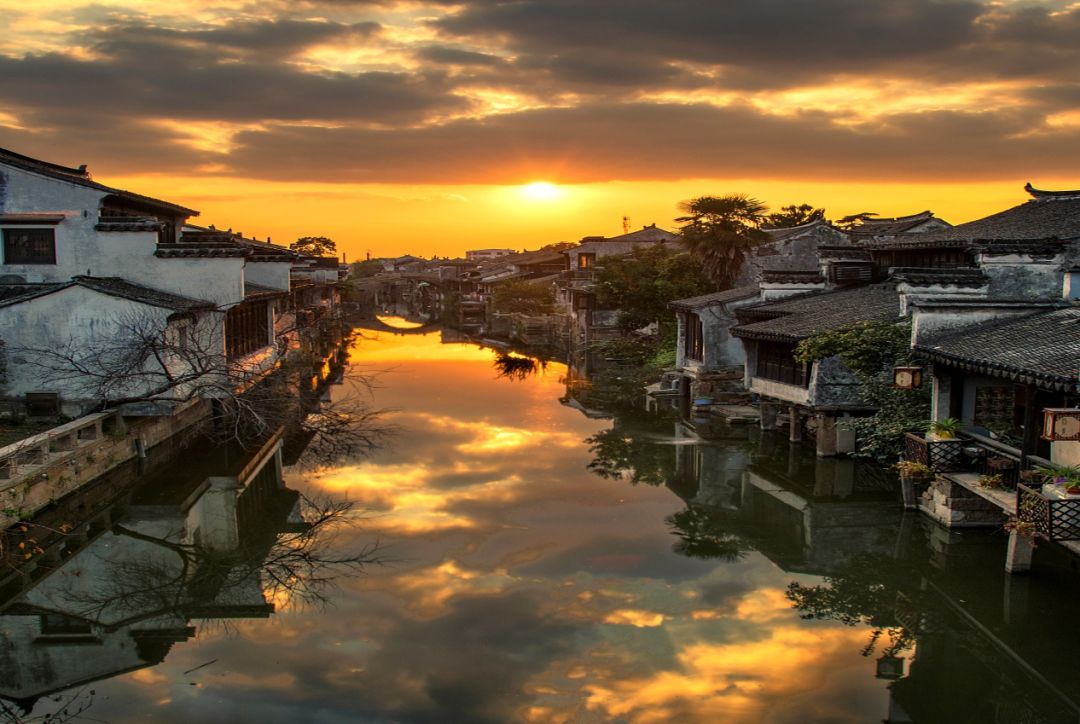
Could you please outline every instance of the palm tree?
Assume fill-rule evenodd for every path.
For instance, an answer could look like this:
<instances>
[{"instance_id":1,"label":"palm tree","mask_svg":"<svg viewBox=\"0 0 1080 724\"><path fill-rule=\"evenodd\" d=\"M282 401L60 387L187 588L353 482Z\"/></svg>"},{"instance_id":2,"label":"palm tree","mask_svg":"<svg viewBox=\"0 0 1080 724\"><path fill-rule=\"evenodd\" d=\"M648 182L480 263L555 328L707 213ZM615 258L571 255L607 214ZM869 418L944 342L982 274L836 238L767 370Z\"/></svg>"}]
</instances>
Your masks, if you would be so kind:
<instances>
[{"instance_id":1,"label":"palm tree","mask_svg":"<svg viewBox=\"0 0 1080 724\"><path fill-rule=\"evenodd\" d=\"M680 231L687 249L698 258L709 277L721 290L731 288L738 278L749 252L767 237L759 228L765 217L767 206L759 200L740 194L733 194L719 197L705 196L681 202L678 208L686 214L675 219L684 224Z\"/></svg>"}]
</instances>

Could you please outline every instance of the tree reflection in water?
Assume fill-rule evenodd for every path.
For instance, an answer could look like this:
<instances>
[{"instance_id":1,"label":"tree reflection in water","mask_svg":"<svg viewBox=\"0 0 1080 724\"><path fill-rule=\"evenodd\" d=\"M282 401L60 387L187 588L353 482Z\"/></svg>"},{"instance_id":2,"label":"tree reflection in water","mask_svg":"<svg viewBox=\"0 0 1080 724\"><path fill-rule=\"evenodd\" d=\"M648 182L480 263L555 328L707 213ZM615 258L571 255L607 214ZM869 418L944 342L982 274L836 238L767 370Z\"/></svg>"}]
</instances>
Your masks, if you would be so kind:
<instances>
[{"instance_id":1,"label":"tree reflection in water","mask_svg":"<svg viewBox=\"0 0 1080 724\"><path fill-rule=\"evenodd\" d=\"M538 372L546 369L547 364L545 360L499 351L493 363L499 377L508 379L512 381L521 381Z\"/></svg>"},{"instance_id":2,"label":"tree reflection in water","mask_svg":"<svg viewBox=\"0 0 1080 724\"><path fill-rule=\"evenodd\" d=\"M883 655L892 657L914 645L914 635L897 621L897 602L899 594L917 591L920 578L919 569L908 561L874 554L863 554L855 557L845 564L842 571L826 577L824 584L805 585L793 580L788 586L786 595L803 619L820 619L837 621L849 626L866 626L871 628L870 640L862 653L868 657L875 649L883 634L887 634L890 643L883 651Z\"/></svg>"},{"instance_id":3,"label":"tree reflection in water","mask_svg":"<svg viewBox=\"0 0 1080 724\"><path fill-rule=\"evenodd\" d=\"M713 515L706 509L699 506L688 506L687 508L666 518L669 530L680 539L672 546L675 552L688 557L702 559L716 559L731 563L741 560L752 548L750 542L738 535L722 528L717 517Z\"/></svg>"}]
</instances>

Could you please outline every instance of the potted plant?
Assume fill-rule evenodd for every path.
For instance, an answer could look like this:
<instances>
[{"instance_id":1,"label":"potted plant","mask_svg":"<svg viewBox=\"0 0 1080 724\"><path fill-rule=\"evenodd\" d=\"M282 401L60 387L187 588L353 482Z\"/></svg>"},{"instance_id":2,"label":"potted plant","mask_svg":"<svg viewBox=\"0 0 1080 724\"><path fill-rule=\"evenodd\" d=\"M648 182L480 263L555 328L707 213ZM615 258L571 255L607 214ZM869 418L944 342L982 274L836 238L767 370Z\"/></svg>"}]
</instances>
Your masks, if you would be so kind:
<instances>
[{"instance_id":1,"label":"potted plant","mask_svg":"<svg viewBox=\"0 0 1080 724\"><path fill-rule=\"evenodd\" d=\"M1034 542L1036 535L1036 526L1034 522L1025 520L1015 517L1010 517L1003 527L1005 531L1016 534L1029 540Z\"/></svg>"},{"instance_id":2,"label":"potted plant","mask_svg":"<svg viewBox=\"0 0 1080 724\"><path fill-rule=\"evenodd\" d=\"M1036 472L1042 475L1045 483L1054 486L1059 486L1068 495L1080 495L1080 466L1070 466L1052 465L1038 468Z\"/></svg>"},{"instance_id":3,"label":"potted plant","mask_svg":"<svg viewBox=\"0 0 1080 724\"><path fill-rule=\"evenodd\" d=\"M908 478L916 482L926 482L930 480L934 477L934 471L928 466L920 462L908 460L902 460L893 465L902 477Z\"/></svg>"},{"instance_id":4,"label":"potted plant","mask_svg":"<svg viewBox=\"0 0 1080 724\"><path fill-rule=\"evenodd\" d=\"M982 487L990 489L999 489L1003 487L1004 482L1002 474L997 473L995 474L984 474L979 476L978 480L978 484Z\"/></svg>"},{"instance_id":5,"label":"potted plant","mask_svg":"<svg viewBox=\"0 0 1080 724\"><path fill-rule=\"evenodd\" d=\"M960 421L952 417L931 421L928 427L928 431L932 438L938 440L950 440L955 439L956 433L961 426Z\"/></svg>"}]
</instances>

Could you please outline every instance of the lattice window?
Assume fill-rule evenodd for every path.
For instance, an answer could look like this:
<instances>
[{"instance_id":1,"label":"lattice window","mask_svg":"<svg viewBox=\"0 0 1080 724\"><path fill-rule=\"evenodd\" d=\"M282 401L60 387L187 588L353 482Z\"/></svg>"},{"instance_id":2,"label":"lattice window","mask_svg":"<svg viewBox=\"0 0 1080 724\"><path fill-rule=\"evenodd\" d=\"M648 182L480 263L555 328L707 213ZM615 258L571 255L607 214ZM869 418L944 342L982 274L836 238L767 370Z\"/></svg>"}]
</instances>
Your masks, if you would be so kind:
<instances>
[{"instance_id":1,"label":"lattice window","mask_svg":"<svg viewBox=\"0 0 1080 724\"><path fill-rule=\"evenodd\" d=\"M55 235L55 230L50 228L37 228L33 229L3 229L4 264L56 264Z\"/></svg>"}]
</instances>

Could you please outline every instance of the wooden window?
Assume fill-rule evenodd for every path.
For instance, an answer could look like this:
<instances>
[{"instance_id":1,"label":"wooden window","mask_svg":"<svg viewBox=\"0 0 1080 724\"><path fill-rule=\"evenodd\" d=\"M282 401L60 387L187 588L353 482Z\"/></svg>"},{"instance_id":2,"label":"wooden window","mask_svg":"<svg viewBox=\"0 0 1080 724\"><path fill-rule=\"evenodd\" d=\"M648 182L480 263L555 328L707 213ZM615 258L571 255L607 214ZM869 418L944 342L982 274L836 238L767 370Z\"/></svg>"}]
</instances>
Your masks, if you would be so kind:
<instances>
[{"instance_id":1,"label":"wooden window","mask_svg":"<svg viewBox=\"0 0 1080 724\"><path fill-rule=\"evenodd\" d=\"M686 316L686 331L684 349L685 354L688 359L699 361L703 361L703 349L704 345L703 336L703 326L700 318L697 314L689 313Z\"/></svg>"},{"instance_id":2,"label":"wooden window","mask_svg":"<svg viewBox=\"0 0 1080 724\"><path fill-rule=\"evenodd\" d=\"M3 229L4 264L56 264L55 241L55 229Z\"/></svg>"},{"instance_id":3,"label":"wooden window","mask_svg":"<svg viewBox=\"0 0 1080 724\"><path fill-rule=\"evenodd\" d=\"M46 635L76 635L92 633L92 625L84 620L56 613L47 613L39 616L41 634Z\"/></svg>"},{"instance_id":4,"label":"wooden window","mask_svg":"<svg viewBox=\"0 0 1080 724\"><path fill-rule=\"evenodd\" d=\"M239 304L227 310L225 318L225 333L226 355L229 361L252 353L270 344L270 334L268 308L266 301Z\"/></svg>"},{"instance_id":5,"label":"wooden window","mask_svg":"<svg viewBox=\"0 0 1080 724\"><path fill-rule=\"evenodd\" d=\"M755 375L760 378L792 385L808 387L809 382L808 365L798 362L794 359L795 345L773 342L759 342Z\"/></svg>"},{"instance_id":6,"label":"wooden window","mask_svg":"<svg viewBox=\"0 0 1080 724\"><path fill-rule=\"evenodd\" d=\"M578 260L578 269L584 270L594 268L596 257L596 253L580 253L577 258Z\"/></svg>"}]
</instances>

